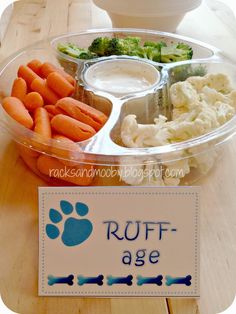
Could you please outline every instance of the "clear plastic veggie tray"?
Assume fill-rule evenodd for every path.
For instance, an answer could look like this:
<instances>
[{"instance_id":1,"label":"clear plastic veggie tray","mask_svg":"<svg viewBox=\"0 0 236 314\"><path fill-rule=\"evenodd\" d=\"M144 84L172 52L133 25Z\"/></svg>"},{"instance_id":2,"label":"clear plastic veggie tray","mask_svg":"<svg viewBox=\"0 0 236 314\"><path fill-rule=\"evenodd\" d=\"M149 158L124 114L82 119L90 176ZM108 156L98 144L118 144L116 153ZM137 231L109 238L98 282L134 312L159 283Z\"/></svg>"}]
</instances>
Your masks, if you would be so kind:
<instances>
[{"instance_id":1,"label":"clear plastic veggie tray","mask_svg":"<svg viewBox=\"0 0 236 314\"><path fill-rule=\"evenodd\" d=\"M8 131L17 144L21 156L30 169L42 178L51 184L68 185L122 185L126 184L137 185L171 185L190 184L209 172L214 166L224 147L223 143L234 135L236 130L236 120L233 109L236 99L233 88L236 88L236 67L221 58L220 50L209 45L187 38L172 34L146 30L126 29L104 29L64 35L47 41L40 42L17 53L2 64L0 71L0 85L1 99L11 94L12 83L17 76L17 71L20 65L26 64L33 59L51 63L62 68L76 79L76 88L72 97L104 113L108 118L105 124L91 137L82 141L73 140L73 144L56 138L45 138L31 129L28 129L16 121L1 107L1 119L4 129ZM178 118L175 125L171 125L166 129L160 126L173 118L178 110L178 104L173 112L173 98L170 94L171 87L178 82L183 82L190 77L206 77L206 75L219 73L227 76L231 83L232 87L229 91L216 87L218 94L211 97L218 101L217 106L218 120L222 122L206 128L206 132L197 133L198 124L191 125L193 119L201 117L188 117L185 108L183 114L186 114L184 129L180 136L162 143L162 135L166 139L165 133L178 127ZM193 60L169 63L158 63L137 57L115 56L84 60L73 58L58 51L56 46L60 43L72 42L83 48L87 48L95 38L102 36L123 38L129 36L138 36L143 41L163 41L168 44L181 42L190 45L193 50ZM155 68L159 76L154 83L142 90L129 91L119 94L111 92L111 86L107 85L107 90L90 83L88 79L89 71L108 62L120 62L136 62L134 69L142 69L146 65L151 69ZM225 107L224 100L229 96L232 109L230 118L224 118ZM214 85L220 83L221 77L216 76ZM201 121L205 121L204 128L209 121L204 115ZM204 81L208 88L212 87L210 81ZM200 87L193 83L196 91ZM182 98L183 104L187 100ZM56 133L60 133L60 126ZM189 96L187 91L184 96Z\"/></svg>"}]
</instances>

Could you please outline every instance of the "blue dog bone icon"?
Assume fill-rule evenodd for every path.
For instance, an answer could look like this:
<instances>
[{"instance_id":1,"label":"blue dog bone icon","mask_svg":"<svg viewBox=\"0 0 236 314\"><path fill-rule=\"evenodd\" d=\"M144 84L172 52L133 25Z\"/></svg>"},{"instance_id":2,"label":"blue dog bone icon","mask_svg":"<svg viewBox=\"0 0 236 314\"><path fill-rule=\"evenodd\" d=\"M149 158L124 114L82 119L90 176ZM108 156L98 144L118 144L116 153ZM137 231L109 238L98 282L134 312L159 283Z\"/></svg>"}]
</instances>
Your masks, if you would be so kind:
<instances>
[{"instance_id":1,"label":"blue dog bone icon","mask_svg":"<svg viewBox=\"0 0 236 314\"><path fill-rule=\"evenodd\" d=\"M87 277L80 275L76 278L78 278L78 284L79 286L83 286L85 284L96 284L100 286L104 285L103 284L104 275L103 277L103 275L99 275L96 277Z\"/></svg>"},{"instance_id":2,"label":"blue dog bone icon","mask_svg":"<svg viewBox=\"0 0 236 314\"><path fill-rule=\"evenodd\" d=\"M66 284L70 286L72 286L74 284L73 279L74 281L74 276L72 275L67 276L69 277L57 277L50 275L48 277L48 284L49 286L53 286L55 284Z\"/></svg>"},{"instance_id":3,"label":"blue dog bone icon","mask_svg":"<svg viewBox=\"0 0 236 314\"><path fill-rule=\"evenodd\" d=\"M79 245L87 240L90 236L92 232L93 228L92 223L87 219L81 219L75 218L71 216L65 219L63 230L61 237L63 244L70 247ZM50 239L54 239L58 238L61 233L59 227L55 225L63 221L63 215L66 216L73 214L74 209L72 204L66 200L62 200L60 203L61 213L55 209L51 208L49 212L49 218L52 223L46 225L46 234ZM76 214L80 217L86 216L90 210L86 204L80 202L76 202L75 208Z\"/></svg>"},{"instance_id":4,"label":"blue dog bone icon","mask_svg":"<svg viewBox=\"0 0 236 314\"><path fill-rule=\"evenodd\" d=\"M190 275L185 276L187 277L176 277L166 276L166 286L170 286L176 284L180 284L188 286L191 286L191 282L192 276Z\"/></svg>"},{"instance_id":5,"label":"blue dog bone icon","mask_svg":"<svg viewBox=\"0 0 236 314\"><path fill-rule=\"evenodd\" d=\"M161 275L159 275L155 277L144 277L140 275L138 276L137 277L137 285L140 286L147 284L155 284L159 286L163 285L162 284L163 276Z\"/></svg>"},{"instance_id":6,"label":"blue dog bone icon","mask_svg":"<svg viewBox=\"0 0 236 314\"><path fill-rule=\"evenodd\" d=\"M110 286L114 285L115 284L125 284L129 286L132 286L133 282L132 284L133 276L131 275L126 276L128 277L115 277L111 275L110 275L108 276L107 277L107 285Z\"/></svg>"}]
</instances>

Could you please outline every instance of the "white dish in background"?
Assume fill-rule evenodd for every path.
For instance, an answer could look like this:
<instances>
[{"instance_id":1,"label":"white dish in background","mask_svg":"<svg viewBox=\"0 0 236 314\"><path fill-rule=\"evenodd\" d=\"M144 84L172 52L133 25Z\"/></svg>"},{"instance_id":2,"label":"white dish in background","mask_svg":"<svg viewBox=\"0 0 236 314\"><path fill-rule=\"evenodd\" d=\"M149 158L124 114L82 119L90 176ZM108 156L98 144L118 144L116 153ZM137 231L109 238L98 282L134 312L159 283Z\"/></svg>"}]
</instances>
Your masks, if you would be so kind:
<instances>
[{"instance_id":1,"label":"white dish in background","mask_svg":"<svg viewBox=\"0 0 236 314\"><path fill-rule=\"evenodd\" d=\"M196 8L201 4L202 0L182 0L178 1L168 0L164 1L158 0L147 0L142 2L138 2L134 0L93 0L94 4L102 9L106 10L112 21L113 27L131 27L153 29L157 29L163 31L169 31L174 32L186 13Z\"/></svg>"}]
</instances>

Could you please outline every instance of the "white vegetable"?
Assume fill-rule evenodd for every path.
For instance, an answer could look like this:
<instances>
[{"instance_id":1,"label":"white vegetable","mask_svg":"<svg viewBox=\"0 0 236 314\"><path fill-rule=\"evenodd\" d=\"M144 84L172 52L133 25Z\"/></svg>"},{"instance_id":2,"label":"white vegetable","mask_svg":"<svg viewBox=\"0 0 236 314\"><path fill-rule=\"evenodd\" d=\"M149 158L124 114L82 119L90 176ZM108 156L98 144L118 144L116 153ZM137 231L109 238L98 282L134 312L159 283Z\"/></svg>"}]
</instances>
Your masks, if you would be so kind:
<instances>
[{"instance_id":1,"label":"white vegetable","mask_svg":"<svg viewBox=\"0 0 236 314\"><path fill-rule=\"evenodd\" d=\"M155 119L154 124L144 125L137 122L135 115L129 115L124 118L121 129L121 138L125 146L132 148L154 147L187 140L193 138L206 134L219 127L232 118L235 113L236 105L236 91L231 89L229 80L227 76L223 74L210 74L203 77L189 77L186 81L173 84L170 89L170 96L173 107L172 121L167 121L167 118L161 115ZM158 180L152 176L148 179L144 176L141 175L135 179L133 178L122 178L127 184L147 184L148 180L153 184L160 185L178 185L181 178L189 173L191 167L198 167L202 173L206 173L213 165L216 158L215 153L203 153L201 154L193 149L189 151L189 157L194 153L199 153L194 157L190 157L167 164L163 160L163 164L168 170L178 169L184 175L178 175L174 174L170 177L166 177L166 171ZM140 169L147 170L147 166L140 166ZM160 168L160 159L159 164L155 166Z\"/></svg>"}]
</instances>

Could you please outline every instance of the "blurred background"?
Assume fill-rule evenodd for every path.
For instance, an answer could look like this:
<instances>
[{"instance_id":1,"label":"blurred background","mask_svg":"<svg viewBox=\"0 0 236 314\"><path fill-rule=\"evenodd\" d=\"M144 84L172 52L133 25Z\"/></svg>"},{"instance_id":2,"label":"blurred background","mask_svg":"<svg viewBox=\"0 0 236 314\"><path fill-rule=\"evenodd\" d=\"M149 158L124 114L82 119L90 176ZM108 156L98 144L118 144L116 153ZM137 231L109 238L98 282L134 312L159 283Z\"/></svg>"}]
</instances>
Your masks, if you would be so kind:
<instances>
[{"instance_id":1,"label":"blurred background","mask_svg":"<svg viewBox=\"0 0 236 314\"><path fill-rule=\"evenodd\" d=\"M11 51L8 44L7 51L3 49L4 39L7 34L15 37L13 52L19 47L25 46L21 41L25 39L25 45L29 42L28 38L30 37L32 42L42 39L42 34L48 32L48 36L58 35L65 32L65 23L69 32L84 29L93 28L100 28L111 27L112 23L110 18L106 11L95 5L92 0L52 0L48 1L42 0L14 0L17 1L14 5L12 0L0 0L0 43L2 47L0 54L0 59L2 52L6 57ZM232 40L232 36L236 36L236 0L203 0L200 6L186 14L176 29L177 33L205 41L222 49L231 59L235 60L235 49ZM52 23L50 20L49 10L55 10L56 18L61 23ZM109 1L94 0L94 2L101 6L101 3ZM78 30L76 26L79 18L80 28ZM17 38L22 38L18 46ZM14 15L12 18L13 6L15 6ZM8 26L12 16L11 27ZM216 35L212 36L213 29ZM25 36L21 36L24 32Z\"/></svg>"}]
</instances>

